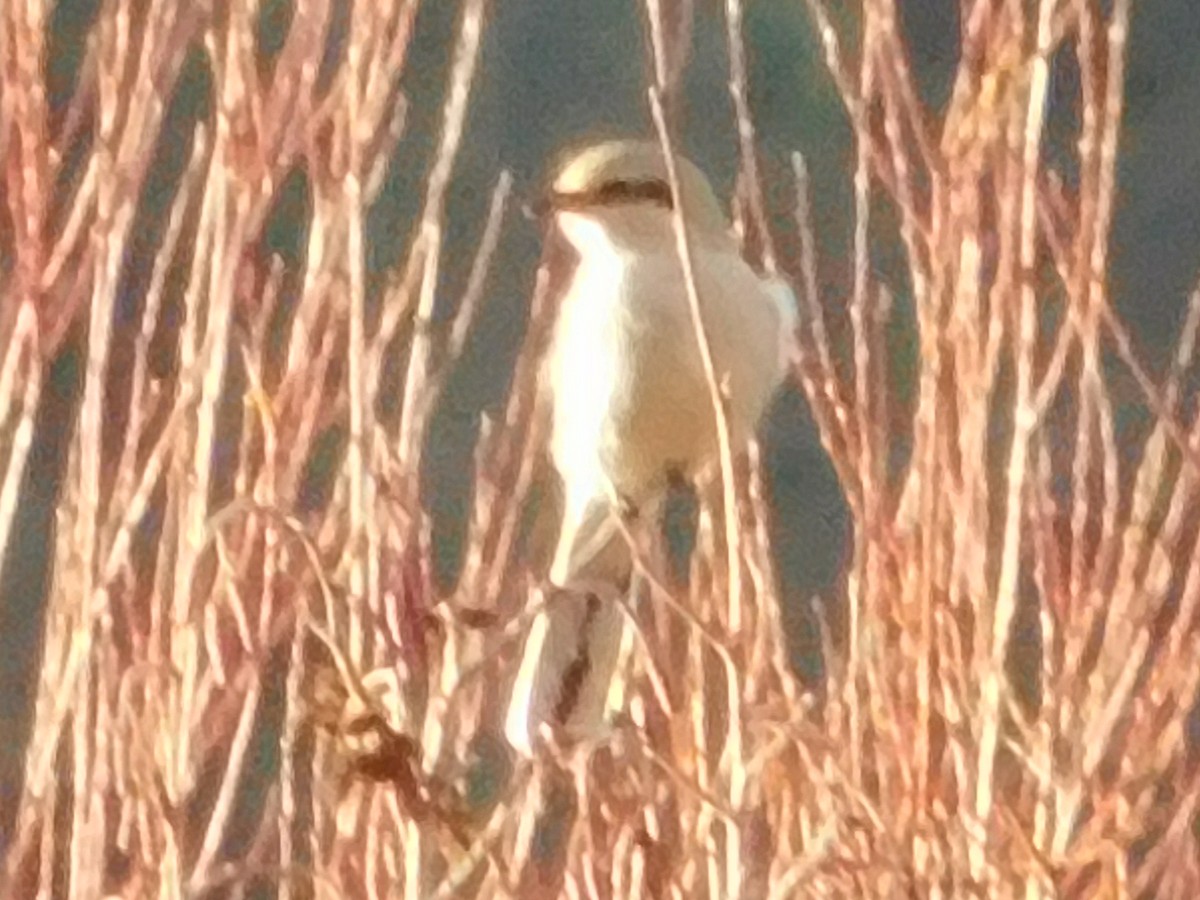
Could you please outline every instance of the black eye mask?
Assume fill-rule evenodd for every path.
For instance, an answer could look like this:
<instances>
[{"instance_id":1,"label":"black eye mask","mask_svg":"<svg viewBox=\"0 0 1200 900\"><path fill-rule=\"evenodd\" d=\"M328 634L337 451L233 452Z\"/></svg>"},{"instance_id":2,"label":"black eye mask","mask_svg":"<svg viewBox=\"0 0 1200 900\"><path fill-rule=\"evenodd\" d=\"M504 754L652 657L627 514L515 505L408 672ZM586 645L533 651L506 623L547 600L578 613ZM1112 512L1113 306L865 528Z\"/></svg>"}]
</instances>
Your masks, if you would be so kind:
<instances>
[{"instance_id":1,"label":"black eye mask","mask_svg":"<svg viewBox=\"0 0 1200 900\"><path fill-rule=\"evenodd\" d=\"M671 210L674 206L671 188L665 180L652 178L642 179L615 179L604 182L588 190L573 192L560 192L552 191L533 206L532 213L539 218L553 211L617 206L639 203L647 203Z\"/></svg>"}]
</instances>

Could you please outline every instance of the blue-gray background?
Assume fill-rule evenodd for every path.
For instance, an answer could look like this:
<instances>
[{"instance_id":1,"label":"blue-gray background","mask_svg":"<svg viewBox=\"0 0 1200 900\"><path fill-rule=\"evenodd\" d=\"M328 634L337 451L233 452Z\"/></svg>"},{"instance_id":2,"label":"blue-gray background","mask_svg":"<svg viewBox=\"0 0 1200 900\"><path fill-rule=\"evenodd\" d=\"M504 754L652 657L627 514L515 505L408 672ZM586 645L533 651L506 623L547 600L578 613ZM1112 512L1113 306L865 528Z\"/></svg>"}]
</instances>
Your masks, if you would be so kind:
<instances>
[{"instance_id":1,"label":"blue-gray background","mask_svg":"<svg viewBox=\"0 0 1200 900\"><path fill-rule=\"evenodd\" d=\"M548 156L565 142L588 136L651 132L646 103L642 14L637 0L505 0L494 4L456 178L449 197L450 231L443 295L457 297L465 274L453 262L468 258L499 169L510 168L521 190L534 185ZM1151 362L1165 360L1190 285L1200 269L1200 4L1192 0L1148 0L1135 6L1127 75L1127 107L1119 165L1119 194L1110 268L1115 301ZM850 132L799 0L749 0L745 3L751 98L772 208L784 223L791 190L787 156L796 148L806 153L813 175L822 286L827 301L837 303L848 282ZM68 348L52 369L21 501L17 533L0 576L0 847L11 821L34 693L55 498L65 460L79 382L78 356ZM426 485L440 522L446 569L452 570L458 539L454 528L468 499L464 471L480 410L503 403L507 375L524 327L524 310L538 249L533 230L514 218L507 229L471 354L436 421ZM802 611L804 598L829 589L838 575L848 536L845 507L799 396L782 395L764 434L777 520L774 527L789 625L800 656L812 645L811 621ZM405 79L410 106L409 128L369 222L369 270L377 276L402 258L436 135L459 4L430 0L423 5ZM681 123L683 147L713 178L723 195L730 194L736 163L721 7L717 0L699 0ZM958 21L953 0L903 0L909 44L925 99L935 106L944 100L957 52ZM62 0L56 8L49 71L53 104L66 98L97 0ZM192 118L203 109L206 78L184 71L161 153L168 162ZM297 241L302 204L283 202L270 238L285 251ZM284 2L265 0L263 37L273 43ZM149 191L142 227L152 227L171 197ZM1056 69L1055 95L1070 96L1072 73Z\"/></svg>"}]
</instances>

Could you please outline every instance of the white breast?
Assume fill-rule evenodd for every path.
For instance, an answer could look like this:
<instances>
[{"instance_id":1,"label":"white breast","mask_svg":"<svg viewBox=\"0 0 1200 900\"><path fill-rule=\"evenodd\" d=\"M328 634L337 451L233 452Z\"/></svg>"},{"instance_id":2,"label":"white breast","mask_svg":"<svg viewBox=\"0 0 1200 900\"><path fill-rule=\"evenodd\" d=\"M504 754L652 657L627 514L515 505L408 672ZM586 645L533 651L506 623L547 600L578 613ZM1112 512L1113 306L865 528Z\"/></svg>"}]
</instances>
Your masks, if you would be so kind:
<instances>
[{"instance_id":1,"label":"white breast","mask_svg":"<svg viewBox=\"0 0 1200 900\"><path fill-rule=\"evenodd\" d=\"M661 241L652 252L630 253L606 241L604 231L581 215L571 240L587 247L562 302L546 371L553 407L552 454L569 493L593 495L611 489L638 506L661 487L670 468L691 475L715 458L717 451L714 413L681 269L672 240ZM736 442L744 441L755 427L782 374L780 349L790 328L781 299L734 252L696 252L693 259L707 333L719 377L728 380L731 424Z\"/></svg>"}]
</instances>

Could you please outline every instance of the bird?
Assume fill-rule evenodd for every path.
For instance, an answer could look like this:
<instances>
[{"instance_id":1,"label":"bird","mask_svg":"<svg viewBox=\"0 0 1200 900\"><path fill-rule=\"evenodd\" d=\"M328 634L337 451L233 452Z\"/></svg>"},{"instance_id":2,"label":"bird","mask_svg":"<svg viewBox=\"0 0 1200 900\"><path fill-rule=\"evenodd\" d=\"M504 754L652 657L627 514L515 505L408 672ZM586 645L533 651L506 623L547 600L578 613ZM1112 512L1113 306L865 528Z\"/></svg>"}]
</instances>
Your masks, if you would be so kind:
<instances>
[{"instance_id":1,"label":"bird","mask_svg":"<svg viewBox=\"0 0 1200 900\"><path fill-rule=\"evenodd\" d=\"M719 470L719 431L673 218L678 201L685 221L691 267L715 373L725 397L729 439L734 450L746 446L788 370L797 315L795 296L783 279L756 271L741 254L729 222L707 178L692 161L675 156L675 189L660 142L632 138L594 142L567 152L534 210L544 228L544 243L561 247L571 269L562 280L548 343L538 374L538 401L547 418L544 458L556 478L542 518L552 520L543 595L526 637L505 717L504 734L515 750L532 757L546 726L562 745L594 745L609 733L610 702L626 624L620 600L630 588L633 560L625 525L651 521L672 482L713 480Z\"/></svg>"}]
</instances>

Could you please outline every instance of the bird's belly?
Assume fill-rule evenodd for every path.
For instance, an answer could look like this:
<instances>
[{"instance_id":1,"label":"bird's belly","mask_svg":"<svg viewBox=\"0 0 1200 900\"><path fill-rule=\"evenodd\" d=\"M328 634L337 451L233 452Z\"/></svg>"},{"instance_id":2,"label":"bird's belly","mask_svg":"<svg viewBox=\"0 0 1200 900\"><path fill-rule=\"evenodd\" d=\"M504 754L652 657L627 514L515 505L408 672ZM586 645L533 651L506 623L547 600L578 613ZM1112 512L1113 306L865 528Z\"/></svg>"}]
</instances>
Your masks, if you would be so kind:
<instances>
[{"instance_id":1,"label":"bird's belly","mask_svg":"<svg viewBox=\"0 0 1200 900\"><path fill-rule=\"evenodd\" d=\"M629 272L611 282L605 295L593 278L588 295L568 298L556 337L550 372L554 411L552 448L558 467L570 481L570 471L598 470L620 496L636 503L661 486L669 470L690 473L716 453L716 439L712 406L686 298L678 285L660 277L640 278Z\"/></svg>"},{"instance_id":2,"label":"bird's belly","mask_svg":"<svg viewBox=\"0 0 1200 900\"><path fill-rule=\"evenodd\" d=\"M689 329L677 327L632 336L627 351L625 371L610 401L601 452L603 463L612 480L632 496L658 486L669 470L690 474L716 451L714 415L694 336Z\"/></svg>"}]
</instances>

